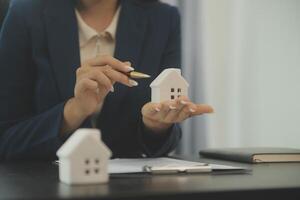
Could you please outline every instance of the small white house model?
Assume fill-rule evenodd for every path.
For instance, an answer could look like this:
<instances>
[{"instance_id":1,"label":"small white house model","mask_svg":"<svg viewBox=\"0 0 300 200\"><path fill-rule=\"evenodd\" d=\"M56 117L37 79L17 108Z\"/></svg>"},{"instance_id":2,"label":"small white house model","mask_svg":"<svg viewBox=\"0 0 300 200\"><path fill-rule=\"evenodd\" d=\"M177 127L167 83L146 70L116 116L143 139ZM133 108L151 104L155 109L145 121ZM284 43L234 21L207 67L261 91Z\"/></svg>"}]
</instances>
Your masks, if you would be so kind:
<instances>
[{"instance_id":1,"label":"small white house model","mask_svg":"<svg viewBox=\"0 0 300 200\"><path fill-rule=\"evenodd\" d=\"M150 85L151 89L151 98L152 102L158 103L163 101L172 100L173 100L181 96L181 95L188 96L188 89L189 85L187 81L182 77L180 69L172 68L168 68L163 71Z\"/></svg>"},{"instance_id":2,"label":"small white house model","mask_svg":"<svg viewBox=\"0 0 300 200\"><path fill-rule=\"evenodd\" d=\"M107 146L103 143L101 139L100 130L96 129L78 129L61 147L57 152L57 156L59 157L59 177L62 182L69 184L92 184L103 183L108 182L109 175L108 174L108 161L111 156L111 152Z\"/></svg>"}]
</instances>

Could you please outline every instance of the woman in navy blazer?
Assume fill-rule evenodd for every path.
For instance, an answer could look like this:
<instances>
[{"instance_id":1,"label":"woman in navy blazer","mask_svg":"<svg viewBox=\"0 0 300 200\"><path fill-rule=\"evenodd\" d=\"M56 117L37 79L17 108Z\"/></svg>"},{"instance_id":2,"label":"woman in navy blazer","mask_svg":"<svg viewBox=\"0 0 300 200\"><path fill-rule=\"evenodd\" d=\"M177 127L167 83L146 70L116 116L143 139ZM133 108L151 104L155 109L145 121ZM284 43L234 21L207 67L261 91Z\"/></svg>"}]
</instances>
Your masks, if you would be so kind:
<instances>
[{"instance_id":1,"label":"woman in navy blazer","mask_svg":"<svg viewBox=\"0 0 300 200\"><path fill-rule=\"evenodd\" d=\"M2 28L0 40L0 159L55 159L55 152L74 130L81 127L91 127L90 116L96 111L93 105L84 102L83 97L103 105L96 125L101 129L102 138L112 151L114 157L121 157L162 156L173 150L178 142L181 135L180 127L175 123L182 121L188 117L213 111L210 106L193 104L185 97L174 101L164 102L158 104L150 103L150 94L149 83L166 67L180 67L180 19L177 9L157 1L145 1L124 0L118 1L122 7L117 29L114 57L99 57L92 62L99 62L102 66L97 67L100 74L94 79L88 80L96 82L97 88L104 91L102 96L95 99L88 95L83 88L92 90L93 85L84 84L80 82L85 72L92 73L95 67L88 66L83 71L80 60L79 42L77 22L74 10L75 0L17 0L12 1ZM127 87L129 79L122 72L127 71L123 61L130 61L136 70L152 75L152 79L140 81L138 87ZM102 75L109 79L111 85L104 87ZM116 82L114 94L109 92L110 86ZM108 68L110 73L103 73L103 68ZM75 112L81 120L76 119Z\"/></svg>"}]
</instances>

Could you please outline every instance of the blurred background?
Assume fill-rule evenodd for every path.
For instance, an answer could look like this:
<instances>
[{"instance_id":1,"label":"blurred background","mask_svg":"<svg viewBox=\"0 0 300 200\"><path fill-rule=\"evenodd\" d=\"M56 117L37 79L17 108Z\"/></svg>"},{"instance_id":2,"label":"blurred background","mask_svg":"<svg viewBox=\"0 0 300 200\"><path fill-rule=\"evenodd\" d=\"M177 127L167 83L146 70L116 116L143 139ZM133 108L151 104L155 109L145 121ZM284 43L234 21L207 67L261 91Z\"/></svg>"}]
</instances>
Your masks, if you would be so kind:
<instances>
[{"instance_id":1,"label":"blurred background","mask_svg":"<svg viewBox=\"0 0 300 200\"><path fill-rule=\"evenodd\" d=\"M214 114L203 116L188 120L183 126L184 132L181 144L177 151L182 154L191 155L196 154L201 149L209 147L239 147L260 146L293 147L300 148L300 0L295 0L163 0L179 7L182 19L183 62L182 66L184 75L190 83L190 96L193 101L204 103L208 103L214 106L215 110Z\"/></svg>"},{"instance_id":2,"label":"blurred background","mask_svg":"<svg viewBox=\"0 0 300 200\"><path fill-rule=\"evenodd\" d=\"M176 153L187 155L196 155L200 149L211 147L238 147L261 146L290 147L300 148L300 0L162 0L178 7L181 13L182 21L183 73L190 84L190 98L196 102L211 104L215 109L215 113L187 120L183 125L184 135ZM7 0L0 0L0 21L4 15Z\"/></svg>"}]
</instances>

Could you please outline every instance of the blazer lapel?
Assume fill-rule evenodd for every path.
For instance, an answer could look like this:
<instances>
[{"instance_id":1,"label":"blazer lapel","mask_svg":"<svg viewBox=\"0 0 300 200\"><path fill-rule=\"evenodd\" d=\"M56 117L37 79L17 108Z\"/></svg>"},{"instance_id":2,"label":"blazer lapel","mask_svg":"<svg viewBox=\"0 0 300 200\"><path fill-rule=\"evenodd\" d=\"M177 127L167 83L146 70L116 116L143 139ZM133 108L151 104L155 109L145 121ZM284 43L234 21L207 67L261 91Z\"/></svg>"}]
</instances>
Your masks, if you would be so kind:
<instances>
[{"instance_id":1,"label":"blazer lapel","mask_svg":"<svg viewBox=\"0 0 300 200\"><path fill-rule=\"evenodd\" d=\"M145 11L144 13L142 6L136 5L132 2L123 0L121 3L122 8L118 25L116 37L116 46L115 57L123 61L130 61L135 68L138 68L139 60L138 60L142 46L146 28L147 21L144 15Z\"/></svg>"},{"instance_id":2,"label":"blazer lapel","mask_svg":"<svg viewBox=\"0 0 300 200\"><path fill-rule=\"evenodd\" d=\"M135 4L131 1L126 0L122 0L121 5L122 7L118 24L116 39L115 57L122 61L130 61L133 67L138 71L140 67L139 64L140 60L139 60L144 37L146 31L147 21L143 7L139 5ZM115 94L110 94L110 96L117 94L120 101L128 89L128 87L120 84L116 84L115 88L116 92Z\"/></svg>"},{"instance_id":3,"label":"blazer lapel","mask_svg":"<svg viewBox=\"0 0 300 200\"><path fill-rule=\"evenodd\" d=\"M77 22L74 10L74 4L72 0L53 0L48 2L45 12L45 20L50 59L50 61L54 72L61 98L64 100L73 96L73 91L76 80L76 70L80 65L80 61L79 42ZM135 69L139 71L139 59L146 29L147 21L143 7L128 0L121 0L122 7L118 24L116 38L115 57L123 61L130 61ZM128 87L118 84L115 87L116 92L108 95L108 99L116 94L118 98L113 100L121 101L122 97L126 94Z\"/></svg>"},{"instance_id":4,"label":"blazer lapel","mask_svg":"<svg viewBox=\"0 0 300 200\"><path fill-rule=\"evenodd\" d=\"M74 5L71 0L53 0L49 2L46 8L44 13L46 28L48 47L49 48L50 62L53 68L54 74L56 79L59 92L62 100L65 100L73 96L73 91L76 79L76 68L80 66L80 60L79 43L77 23L75 14L74 9Z\"/></svg>"}]
</instances>

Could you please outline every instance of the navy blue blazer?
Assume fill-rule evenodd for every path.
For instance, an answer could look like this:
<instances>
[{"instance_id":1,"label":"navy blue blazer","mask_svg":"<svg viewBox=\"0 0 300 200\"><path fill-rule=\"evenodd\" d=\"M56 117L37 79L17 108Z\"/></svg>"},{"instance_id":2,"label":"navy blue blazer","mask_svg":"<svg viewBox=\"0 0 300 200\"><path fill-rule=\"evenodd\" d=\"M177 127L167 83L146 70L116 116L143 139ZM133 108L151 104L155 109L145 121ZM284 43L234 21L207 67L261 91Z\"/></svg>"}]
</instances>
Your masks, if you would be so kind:
<instances>
[{"instance_id":1,"label":"navy blue blazer","mask_svg":"<svg viewBox=\"0 0 300 200\"><path fill-rule=\"evenodd\" d=\"M0 159L56 159L55 153L66 138L60 138L59 133L63 118L63 111L65 102L72 97L76 78L75 71L80 65L78 29L74 9L74 0L14 0L10 6L0 36ZM180 67L180 18L177 8L158 2L146 3L130 0L121 0L122 7L116 35L116 42L115 57L123 61L130 61L137 71L141 71L149 74L154 78L166 67ZM98 126L102 133L102 138L112 151L114 157L139 157L143 155L154 156L162 156L174 149L181 135L179 125L172 126L166 134L158 136L145 128L142 122L141 109L144 104L150 101L150 84L153 79L139 81L139 87L129 88L118 83L115 87L115 92L108 95L105 101L103 109L97 121ZM90 119L87 119L80 127L90 127Z\"/></svg>"}]
</instances>

